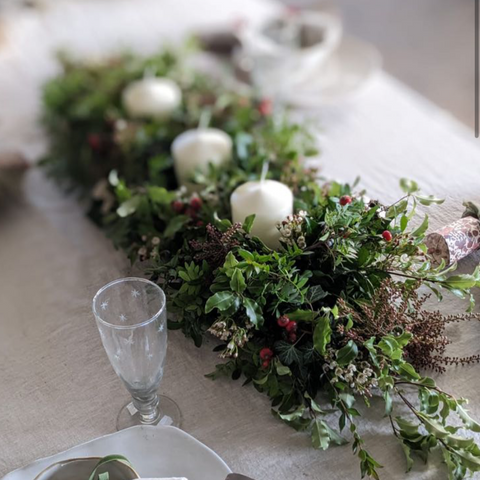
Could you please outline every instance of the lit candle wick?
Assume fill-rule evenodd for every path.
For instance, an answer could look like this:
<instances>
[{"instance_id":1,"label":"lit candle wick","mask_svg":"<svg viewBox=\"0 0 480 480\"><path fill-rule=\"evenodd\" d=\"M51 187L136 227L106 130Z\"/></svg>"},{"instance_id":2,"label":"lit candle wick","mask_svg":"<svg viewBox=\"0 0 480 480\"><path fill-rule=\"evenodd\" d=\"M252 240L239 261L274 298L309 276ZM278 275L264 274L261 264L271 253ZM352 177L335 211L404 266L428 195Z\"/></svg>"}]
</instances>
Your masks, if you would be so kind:
<instances>
[{"instance_id":1,"label":"lit candle wick","mask_svg":"<svg viewBox=\"0 0 480 480\"><path fill-rule=\"evenodd\" d=\"M205 108L202 112L200 116L199 123L197 128L200 129L207 129L209 126L211 120L212 114L211 109L207 108Z\"/></svg>"},{"instance_id":2,"label":"lit candle wick","mask_svg":"<svg viewBox=\"0 0 480 480\"><path fill-rule=\"evenodd\" d=\"M268 173L269 167L269 163L270 162L266 161L263 163L260 181L262 185L265 181Z\"/></svg>"}]
</instances>

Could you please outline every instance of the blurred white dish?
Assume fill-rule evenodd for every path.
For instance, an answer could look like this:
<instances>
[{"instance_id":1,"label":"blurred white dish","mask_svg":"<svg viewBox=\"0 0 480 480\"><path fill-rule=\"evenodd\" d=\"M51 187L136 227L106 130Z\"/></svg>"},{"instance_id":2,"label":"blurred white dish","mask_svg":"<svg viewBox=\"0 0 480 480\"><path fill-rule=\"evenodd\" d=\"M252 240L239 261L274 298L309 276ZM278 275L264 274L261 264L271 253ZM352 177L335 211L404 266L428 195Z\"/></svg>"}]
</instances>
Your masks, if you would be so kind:
<instances>
[{"instance_id":1,"label":"blurred white dish","mask_svg":"<svg viewBox=\"0 0 480 480\"><path fill-rule=\"evenodd\" d=\"M360 93L369 83L381 66L381 55L373 45L352 37L344 37L336 50L326 62L319 65L317 73L304 81L299 88L291 89L282 100L293 106L304 108L316 108L325 104L332 103L348 99Z\"/></svg>"},{"instance_id":2,"label":"blurred white dish","mask_svg":"<svg viewBox=\"0 0 480 480\"><path fill-rule=\"evenodd\" d=\"M239 32L240 39L244 54L250 58L254 65L252 72L252 80L266 94L296 87L315 72L318 66L324 64L339 45L342 37L342 23L338 16L327 12L313 11L302 11L295 14L283 14L278 17L270 19L259 28L252 28L248 25Z\"/></svg>"},{"instance_id":3,"label":"blurred white dish","mask_svg":"<svg viewBox=\"0 0 480 480\"><path fill-rule=\"evenodd\" d=\"M34 480L61 480L78 478L87 480L95 469L101 457L84 457L80 458L75 458L53 463L36 476ZM141 478L133 468L121 462L110 462L97 469L97 474L108 472L111 478L117 480L131 480Z\"/></svg>"},{"instance_id":4,"label":"blurred white dish","mask_svg":"<svg viewBox=\"0 0 480 480\"><path fill-rule=\"evenodd\" d=\"M71 458L78 457L104 456L112 454L120 454L127 457L141 477L185 477L189 480L223 480L231 471L222 459L209 448L188 434L174 427L156 426L136 426L115 433L98 438L53 456L39 460L27 466L7 474L2 480L31 480L51 464Z\"/></svg>"}]
</instances>

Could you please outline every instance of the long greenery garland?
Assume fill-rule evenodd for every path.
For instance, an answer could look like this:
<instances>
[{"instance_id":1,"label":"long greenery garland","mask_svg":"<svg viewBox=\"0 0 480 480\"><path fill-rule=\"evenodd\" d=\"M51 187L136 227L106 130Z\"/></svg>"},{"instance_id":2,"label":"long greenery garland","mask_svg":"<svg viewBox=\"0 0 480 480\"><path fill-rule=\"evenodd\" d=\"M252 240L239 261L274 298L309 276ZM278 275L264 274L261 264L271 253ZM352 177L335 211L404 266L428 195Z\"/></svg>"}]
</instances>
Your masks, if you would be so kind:
<instances>
[{"instance_id":1,"label":"long greenery garland","mask_svg":"<svg viewBox=\"0 0 480 480\"><path fill-rule=\"evenodd\" d=\"M409 228L418 204L442 203L437 198L422 195L415 181L401 180L403 196L391 206L368 199L354 187L320 179L317 171L304 169L303 159L316 153L312 137L305 127L291 122L286 115L272 113L270 103L247 92L234 93L209 77L187 70L182 54L166 50L154 57L142 60L127 54L102 65L84 65L62 57L63 73L45 86L45 124L51 140L51 152L42 162L52 176L92 198L91 217L104 226L116 245L124 249L132 260L145 261L146 272L164 286L169 301L170 329L181 329L200 346L206 333L220 338L216 349L224 360L210 376L228 375L235 379L242 377L271 398L273 414L296 430L310 432L313 446L320 449L347 442L342 433L347 428L353 439L353 451L359 458L362 476L377 478L380 465L371 457L356 427L360 414L355 405L360 400L368 406L371 396L383 395L386 417L405 452L408 470L413 466L412 452L425 460L431 450L440 448L451 480L480 470L480 448L471 436L458 435L459 430L480 433L480 425L467 414L465 399L457 399L437 387L434 380L419 373L422 368L443 371L446 365L478 361L478 357L454 358L445 356L447 323L480 318L477 314L446 316L422 309L427 297L418 290L426 285L440 300L443 290L474 302L469 289L480 285L480 269L469 275L450 275L454 267L432 267L423 242L428 225L428 216L416 229ZM264 163L269 162L268 177L287 184L295 195L295 213L278 225L282 247L275 252L249 233L255 221L253 214L241 224L232 224L229 199L233 189L247 180L258 179ZM196 194L177 186L169 147L176 136L188 128L195 128L207 112L211 124L227 132L234 139L233 161L223 168L213 168L195 176ZM120 102L123 89L146 70L175 79L183 90L183 103L169 120L131 119ZM394 412L397 401L407 406L408 417ZM332 424L331 409L338 413L338 428ZM416 391L419 399L414 401L410 391Z\"/></svg>"}]
</instances>

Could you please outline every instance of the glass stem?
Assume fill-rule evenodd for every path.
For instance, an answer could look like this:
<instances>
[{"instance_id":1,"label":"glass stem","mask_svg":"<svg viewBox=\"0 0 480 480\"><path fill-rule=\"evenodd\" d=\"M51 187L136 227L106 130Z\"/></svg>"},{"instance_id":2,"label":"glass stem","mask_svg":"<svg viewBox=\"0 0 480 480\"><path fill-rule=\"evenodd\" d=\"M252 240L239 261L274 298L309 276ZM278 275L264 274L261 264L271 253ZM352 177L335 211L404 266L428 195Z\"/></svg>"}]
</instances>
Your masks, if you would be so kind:
<instances>
[{"instance_id":1,"label":"glass stem","mask_svg":"<svg viewBox=\"0 0 480 480\"><path fill-rule=\"evenodd\" d=\"M155 423L158 421L159 413L159 400L158 396L156 392L145 396L133 396L133 403L135 407L138 411L140 416L140 420L142 424L150 425Z\"/></svg>"}]
</instances>

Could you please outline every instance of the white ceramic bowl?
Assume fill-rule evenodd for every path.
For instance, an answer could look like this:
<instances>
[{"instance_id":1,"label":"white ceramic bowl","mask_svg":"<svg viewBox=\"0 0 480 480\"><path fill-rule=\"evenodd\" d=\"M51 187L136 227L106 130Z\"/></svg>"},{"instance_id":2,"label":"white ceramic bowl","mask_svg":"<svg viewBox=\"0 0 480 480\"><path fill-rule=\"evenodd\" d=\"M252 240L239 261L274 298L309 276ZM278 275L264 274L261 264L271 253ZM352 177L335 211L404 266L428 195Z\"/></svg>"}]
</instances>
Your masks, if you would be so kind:
<instances>
[{"instance_id":1,"label":"white ceramic bowl","mask_svg":"<svg viewBox=\"0 0 480 480\"><path fill-rule=\"evenodd\" d=\"M342 36L342 25L338 16L325 12L304 11L291 16L274 18L257 28L247 26L240 33L243 53L251 59L253 64L252 74L254 83L267 93L293 88L307 78L323 64L328 60L340 43ZM287 41L290 36L293 42Z\"/></svg>"}]
</instances>

